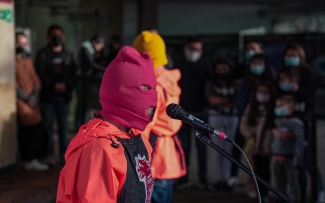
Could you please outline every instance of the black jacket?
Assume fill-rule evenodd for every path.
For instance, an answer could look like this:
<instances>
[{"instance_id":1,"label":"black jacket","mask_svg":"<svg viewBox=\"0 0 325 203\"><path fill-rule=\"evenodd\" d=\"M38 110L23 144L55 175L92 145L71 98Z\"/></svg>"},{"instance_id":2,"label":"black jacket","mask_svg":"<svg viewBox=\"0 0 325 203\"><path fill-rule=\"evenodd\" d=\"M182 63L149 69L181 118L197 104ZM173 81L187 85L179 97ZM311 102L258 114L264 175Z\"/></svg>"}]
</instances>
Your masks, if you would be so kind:
<instances>
[{"instance_id":1,"label":"black jacket","mask_svg":"<svg viewBox=\"0 0 325 203\"><path fill-rule=\"evenodd\" d=\"M181 78L178 83L181 88L182 92L180 96L180 105L187 111L193 113L202 113L204 109L207 105L205 94L205 86L206 82L209 78L210 66L206 61L200 60L195 63L189 62L185 61L176 62L175 65L176 69L179 69L181 73Z\"/></svg>"},{"instance_id":2,"label":"black jacket","mask_svg":"<svg viewBox=\"0 0 325 203\"><path fill-rule=\"evenodd\" d=\"M63 48L62 52L59 53L63 60L62 68L62 72L59 77L57 75L54 70L52 62L54 54L49 46L47 46L37 52L35 64L36 70L41 80L42 84L42 88L40 98L40 102L48 103L52 102L55 97L60 96L64 98L67 102L71 100L72 94L72 90L76 81L76 70L77 72L76 63L73 54L69 51L67 49ZM60 82L64 82L66 86L67 90L60 94L56 93L54 88L55 84Z\"/></svg>"}]
</instances>

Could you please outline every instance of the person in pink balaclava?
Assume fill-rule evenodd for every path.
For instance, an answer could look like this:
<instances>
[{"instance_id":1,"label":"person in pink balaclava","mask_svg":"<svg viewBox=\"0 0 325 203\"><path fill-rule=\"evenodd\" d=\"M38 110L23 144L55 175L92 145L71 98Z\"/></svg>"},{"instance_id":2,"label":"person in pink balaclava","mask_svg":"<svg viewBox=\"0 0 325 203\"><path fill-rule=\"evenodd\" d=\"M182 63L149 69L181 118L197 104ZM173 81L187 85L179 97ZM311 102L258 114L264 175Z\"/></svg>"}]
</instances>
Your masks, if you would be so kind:
<instances>
[{"instance_id":1,"label":"person in pink balaclava","mask_svg":"<svg viewBox=\"0 0 325 203\"><path fill-rule=\"evenodd\" d=\"M61 172L58 188L57 199L57 203L109 203L113 202L124 203L150 203L154 180L151 173L151 148L149 142L140 134L152 120L154 115L157 103L156 80L153 67L153 63L149 55L145 53L140 53L131 47L123 47L119 52L116 58L110 63L104 75L100 89L100 101L102 108L101 112L95 113L95 118L82 126L77 134L70 143L65 156L66 164Z\"/></svg>"}]
</instances>

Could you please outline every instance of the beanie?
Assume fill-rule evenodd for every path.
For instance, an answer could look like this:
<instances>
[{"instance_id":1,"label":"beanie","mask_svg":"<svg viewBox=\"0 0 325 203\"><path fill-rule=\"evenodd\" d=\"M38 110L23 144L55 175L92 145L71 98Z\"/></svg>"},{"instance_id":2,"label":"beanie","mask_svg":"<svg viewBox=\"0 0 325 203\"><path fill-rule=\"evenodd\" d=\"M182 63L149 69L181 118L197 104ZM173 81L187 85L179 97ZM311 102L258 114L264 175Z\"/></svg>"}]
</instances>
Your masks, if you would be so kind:
<instances>
[{"instance_id":1,"label":"beanie","mask_svg":"<svg viewBox=\"0 0 325 203\"><path fill-rule=\"evenodd\" d=\"M117 56L110 64L105 71L100 89L100 101L102 108L100 112L100 116L106 118L129 128L135 128L142 131L144 130L148 123L152 121L152 117L150 117L146 114L146 110L150 107L156 108L157 102L157 93L155 89L157 84L153 68L153 64L150 56L146 53L140 53L132 47L125 46L119 51ZM143 84L144 85L149 88L142 89Z\"/></svg>"},{"instance_id":2,"label":"beanie","mask_svg":"<svg viewBox=\"0 0 325 203\"><path fill-rule=\"evenodd\" d=\"M166 65L168 62L166 54L166 49L164 40L162 39L160 35L147 31L143 31L143 32L139 34L136 38L133 43L133 47L141 53L143 52L147 52L149 54L153 61L154 65L154 67L160 67L158 66Z\"/></svg>"}]
</instances>

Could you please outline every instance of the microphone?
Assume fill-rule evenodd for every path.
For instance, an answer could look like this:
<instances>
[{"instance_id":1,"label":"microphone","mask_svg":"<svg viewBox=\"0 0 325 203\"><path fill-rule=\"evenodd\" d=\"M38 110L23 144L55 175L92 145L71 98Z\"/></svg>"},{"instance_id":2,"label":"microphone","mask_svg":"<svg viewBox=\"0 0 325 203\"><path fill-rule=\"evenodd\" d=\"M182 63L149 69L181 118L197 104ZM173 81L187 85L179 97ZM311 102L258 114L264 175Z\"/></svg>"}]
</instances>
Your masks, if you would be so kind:
<instances>
[{"instance_id":1,"label":"microphone","mask_svg":"<svg viewBox=\"0 0 325 203\"><path fill-rule=\"evenodd\" d=\"M227 135L226 134L222 132L217 130L205 123L201 120L188 113L179 105L172 103L167 106L166 111L167 115L173 119L181 120L189 124L195 128L204 132L208 133L225 140L231 143L233 143L233 140L229 139Z\"/></svg>"}]
</instances>

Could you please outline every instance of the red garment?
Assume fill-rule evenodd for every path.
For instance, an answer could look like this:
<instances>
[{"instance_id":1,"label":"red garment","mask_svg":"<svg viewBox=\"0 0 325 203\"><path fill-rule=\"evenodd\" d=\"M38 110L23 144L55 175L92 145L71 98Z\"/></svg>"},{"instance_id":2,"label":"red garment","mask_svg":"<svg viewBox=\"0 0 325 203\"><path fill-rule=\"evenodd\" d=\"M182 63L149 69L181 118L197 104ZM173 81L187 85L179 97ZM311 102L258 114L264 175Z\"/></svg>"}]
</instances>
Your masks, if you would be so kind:
<instances>
[{"instance_id":1,"label":"red garment","mask_svg":"<svg viewBox=\"0 0 325 203\"><path fill-rule=\"evenodd\" d=\"M183 123L179 120L171 119L166 113L167 106L171 103L179 104L179 97L181 93L181 90L177 83L181 76L179 70L167 70L163 68L156 68L155 72L158 84L156 88L158 95L157 109L152 122L148 124L147 128L143 133L146 137L150 138L150 133L154 133L160 137L157 139L153 154L152 167L152 174L155 179L172 179L181 177L186 174L186 168L184 154L182 147L176 135Z\"/></svg>"},{"instance_id":2,"label":"red garment","mask_svg":"<svg viewBox=\"0 0 325 203\"><path fill-rule=\"evenodd\" d=\"M96 118L83 125L76 136L71 141L65 155L66 164L62 170L60 176L56 203L109 203L116 202L119 194L120 194L126 179L127 163L123 147L114 148L111 146L112 142L109 138L112 138L114 142L119 143L116 138L117 137L124 139L130 139L130 135L122 132L115 126L99 118ZM147 139L142 139L147 149L150 161L152 149ZM133 136L140 134L138 130L132 129ZM102 139L98 137L103 137L108 139Z\"/></svg>"},{"instance_id":3,"label":"red garment","mask_svg":"<svg viewBox=\"0 0 325 203\"><path fill-rule=\"evenodd\" d=\"M108 119L130 128L135 128L140 130L144 130L148 123L152 121L152 117L150 117L146 114L146 110L150 107L156 108L157 98L157 93L155 89L157 84L153 69L153 63L149 55L145 53L140 54L138 51L131 47L126 46L121 49L115 59L109 65L105 72L100 89L100 102L102 107L101 116ZM146 90L141 88L142 84L150 88Z\"/></svg>"}]
</instances>

